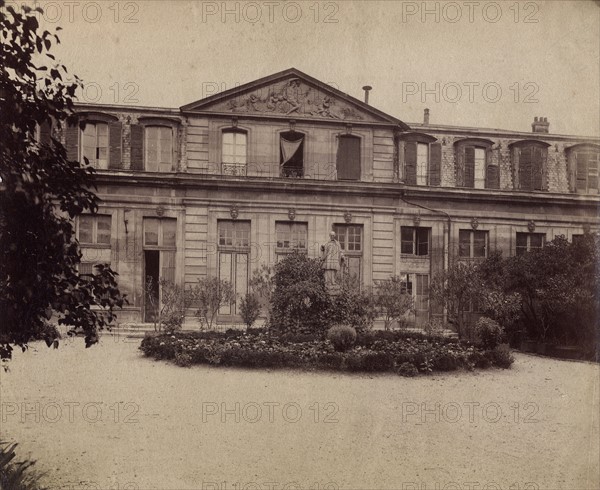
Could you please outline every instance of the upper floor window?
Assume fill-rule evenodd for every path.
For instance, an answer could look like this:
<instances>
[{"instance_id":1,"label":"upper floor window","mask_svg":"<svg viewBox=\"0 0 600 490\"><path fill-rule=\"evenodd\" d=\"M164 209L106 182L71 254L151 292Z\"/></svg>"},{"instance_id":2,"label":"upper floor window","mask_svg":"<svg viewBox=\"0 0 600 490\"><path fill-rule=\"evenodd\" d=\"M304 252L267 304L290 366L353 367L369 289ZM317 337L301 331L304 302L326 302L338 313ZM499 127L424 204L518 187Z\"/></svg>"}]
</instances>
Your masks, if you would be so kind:
<instances>
[{"instance_id":1,"label":"upper floor window","mask_svg":"<svg viewBox=\"0 0 600 490\"><path fill-rule=\"evenodd\" d=\"M546 190L547 149L550 145L541 141L533 140L528 140L514 143L510 145L512 160L514 183L515 189L524 190Z\"/></svg>"},{"instance_id":2,"label":"upper floor window","mask_svg":"<svg viewBox=\"0 0 600 490\"><path fill-rule=\"evenodd\" d=\"M81 161L87 158L91 166L100 169L108 169L108 154L109 150L108 139L108 124L104 123L87 123L81 134Z\"/></svg>"},{"instance_id":3,"label":"upper floor window","mask_svg":"<svg viewBox=\"0 0 600 490\"><path fill-rule=\"evenodd\" d=\"M242 130L234 129L225 129L222 133L222 140L221 157L223 168L223 173L227 175L246 175L247 153L247 132Z\"/></svg>"},{"instance_id":4,"label":"upper floor window","mask_svg":"<svg viewBox=\"0 0 600 490\"><path fill-rule=\"evenodd\" d=\"M521 255L525 253L535 249L540 249L544 247L546 235L543 233L538 233L516 232L516 254Z\"/></svg>"},{"instance_id":5,"label":"upper floor window","mask_svg":"<svg viewBox=\"0 0 600 490\"><path fill-rule=\"evenodd\" d=\"M360 138L349 135L342 135L338 137L338 145L336 162L337 176L338 180L360 180L361 174L361 149Z\"/></svg>"},{"instance_id":6,"label":"upper floor window","mask_svg":"<svg viewBox=\"0 0 600 490\"><path fill-rule=\"evenodd\" d=\"M232 248L246 248L250 247L250 221L218 220L218 231L219 247Z\"/></svg>"},{"instance_id":7,"label":"upper floor window","mask_svg":"<svg viewBox=\"0 0 600 490\"><path fill-rule=\"evenodd\" d=\"M68 160L77 160L84 164L84 157L88 160L90 165L99 169L120 169L122 162L122 126L117 117L108 114L92 112L79 113L80 120L79 124L67 125L65 129L65 145Z\"/></svg>"},{"instance_id":8,"label":"upper floor window","mask_svg":"<svg viewBox=\"0 0 600 490\"><path fill-rule=\"evenodd\" d=\"M403 227L401 229L401 254L408 254L420 256L427 256L429 253L429 242L430 228L418 227Z\"/></svg>"},{"instance_id":9,"label":"upper floor window","mask_svg":"<svg viewBox=\"0 0 600 490\"><path fill-rule=\"evenodd\" d=\"M144 218L143 222L144 232L144 247L157 248L176 248L176 234L177 220L173 218Z\"/></svg>"},{"instance_id":10,"label":"upper floor window","mask_svg":"<svg viewBox=\"0 0 600 490\"><path fill-rule=\"evenodd\" d=\"M156 172L158 171L169 172L173 170L173 128L165 126L145 126L145 133L144 147L145 151L145 170Z\"/></svg>"},{"instance_id":11,"label":"upper floor window","mask_svg":"<svg viewBox=\"0 0 600 490\"><path fill-rule=\"evenodd\" d=\"M459 257L464 258L485 258L488 254L488 231L464 230L459 230Z\"/></svg>"},{"instance_id":12,"label":"upper floor window","mask_svg":"<svg viewBox=\"0 0 600 490\"><path fill-rule=\"evenodd\" d=\"M441 144L436 142L436 138L423 133L407 133L400 137L401 156L403 159L403 178L405 183L411 185L429 185L436 186L441 184Z\"/></svg>"},{"instance_id":13,"label":"upper floor window","mask_svg":"<svg viewBox=\"0 0 600 490\"><path fill-rule=\"evenodd\" d=\"M305 134L294 131L288 131L280 134L280 168L282 177L300 178L304 176L304 146Z\"/></svg>"},{"instance_id":14,"label":"upper floor window","mask_svg":"<svg viewBox=\"0 0 600 490\"><path fill-rule=\"evenodd\" d=\"M111 215L81 215L78 219L78 236L80 244L91 245L110 245L111 241Z\"/></svg>"},{"instance_id":15,"label":"upper floor window","mask_svg":"<svg viewBox=\"0 0 600 490\"><path fill-rule=\"evenodd\" d=\"M596 145L580 144L571 147L567 149L567 158L569 170L570 191L584 194L599 194L599 184L598 184L600 164L600 146Z\"/></svg>"},{"instance_id":16,"label":"upper floor window","mask_svg":"<svg viewBox=\"0 0 600 490\"><path fill-rule=\"evenodd\" d=\"M499 188L499 170L497 165L492 164L491 159L491 148L494 143L490 140L479 138L470 138L455 141L456 165L456 183L458 187L466 187L479 189L490 188Z\"/></svg>"},{"instance_id":17,"label":"upper floor window","mask_svg":"<svg viewBox=\"0 0 600 490\"><path fill-rule=\"evenodd\" d=\"M305 251L307 247L308 226L307 223L291 222L276 222L276 230L277 248L288 251L295 249L301 251Z\"/></svg>"}]
</instances>

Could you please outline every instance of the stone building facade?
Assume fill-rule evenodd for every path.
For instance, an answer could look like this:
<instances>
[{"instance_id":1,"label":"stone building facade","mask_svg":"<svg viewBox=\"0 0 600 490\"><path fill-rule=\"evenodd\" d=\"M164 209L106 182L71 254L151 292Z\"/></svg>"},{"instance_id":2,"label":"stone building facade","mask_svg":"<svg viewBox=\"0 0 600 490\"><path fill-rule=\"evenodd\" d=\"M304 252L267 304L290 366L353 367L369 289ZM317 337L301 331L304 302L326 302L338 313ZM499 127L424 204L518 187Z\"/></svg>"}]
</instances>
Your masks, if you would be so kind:
<instances>
[{"instance_id":1,"label":"stone building facade","mask_svg":"<svg viewBox=\"0 0 600 490\"><path fill-rule=\"evenodd\" d=\"M183 286L194 284L199 277L210 275L231 281L238 299L219 313L220 323L239 323L239 299L247 290L252 271L263 265L271 265L295 248L315 258L332 229L336 231L347 258L346 274L355 275L366 288L393 275L402 275L417 304L416 323L422 323L436 313L429 302L429 284L434 274L448 267L452 260L480 260L496 249L509 256L538 246L562 233L568 238L600 229L598 182L600 139L551 134L546 118L535 118L531 133L429 124L428 110L422 123L408 125L293 68L176 109L83 104L76 107L84 126L55 130L73 159L87 157L98 170L98 193L103 200L98 215L82 217L76 225L84 256L81 269L88 270L97 262L109 262L119 274L120 285L132 303L118 316L122 322L146 322L152 316L142 289L144 277L166 277ZM197 329L197 321L187 317L186 326Z\"/></svg>"}]
</instances>

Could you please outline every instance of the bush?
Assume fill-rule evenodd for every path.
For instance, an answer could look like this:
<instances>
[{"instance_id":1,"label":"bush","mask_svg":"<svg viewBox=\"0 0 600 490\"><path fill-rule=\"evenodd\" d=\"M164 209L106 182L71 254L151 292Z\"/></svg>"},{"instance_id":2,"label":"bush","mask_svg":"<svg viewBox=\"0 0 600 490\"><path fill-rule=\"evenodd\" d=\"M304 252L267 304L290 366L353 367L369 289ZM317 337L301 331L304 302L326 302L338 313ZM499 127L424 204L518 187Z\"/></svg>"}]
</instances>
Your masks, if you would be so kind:
<instances>
[{"instance_id":1,"label":"bush","mask_svg":"<svg viewBox=\"0 0 600 490\"><path fill-rule=\"evenodd\" d=\"M370 352L362 355L362 368L364 371L375 372L380 372L392 370L394 366L394 358L390 353L386 352Z\"/></svg>"},{"instance_id":2,"label":"bush","mask_svg":"<svg viewBox=\"0 0 600 490\"><path fill-rule=\"evenodd\" d=\"M0 441L0 489L15 490L36 490L42 488L39 483L40 475L33 472L31 468L36 462L28 460L17 462L14 459L16 456L15 448L17 447L17 443L9 444L10 443Z\"/></svg>"},{"instance_id":3,"label":"bush","mask_svg":"<svg viewBox=\"0 0 600 490\"><path fill-rule=\"evenodd\" d=\"M504 329L495 321L486 317L480 317L476 324L476 331L483 348L487 350L496 348L502 341L504 336Z\"/></svg>"},{"instance_id":4,"label":"bush","mask_svg":"<svg viewBox=\"0 0 600 490\"><path fill-rule=\"evenodd\" d=\"M496 348L492 350L492 353L494 361L494 365L505 369L510 368L514 361L514 357L513 357L509 347L507 344L499 344Z\"/></svg>"},{"instance_id":5,"label":"bush","mask_svg":"<svg viewBox=\"0 0 600 490\"><path fill-rule=\"evenodd\" d=\"M326 369L341 370L344 365L344 355L339 352L335 352L333 353L328 353L320 354L317 358L317 364L322 367Z\"/></svg>"},{"instance_id":6,"label":"bush","mask_svg":"<svg viewBox=\"0 0 600 490\"><path fill-rule=\"evenodd\" d=\"M192 363L192 356L189 354L185 352L177 352L175 355L174 360L175 364L181 367L190 367Z\"/></svg>"},{"instance_id":7,"label":"bush","mask_svg":"<svg viewBox=\"0 0 600 490\"><path fill-rule=\"evenodd\" d=\"M377 315L377 311L373 295L369 292L361 289L359 283L355 280L349 279L345 279L341 286L339 294L330 298L330 308L328 316L328 324L333 325L347 325L351 326L358 332L364 332L372 328L373 322Z\"/></svg>"},{"instance_id":8,"label":"bush","mask_svg":"<svg viewBox=\"0 0 600 490\"><path fill-rule=\"evenodd\" d=\"M442 353L434 357L432 361L433 365L433 369L439 371L452 371L458 369L459 365L458 361L455 357L448 353Z\"/></svg>"},{"instance_id":9,"label":"bush","mask_svg":"<svg viewBox=\"0 0 600 490\"><path fill-rule=\"evenodd\" d=\"M248 329L251 328L254 323L258 318L260 314L261 306L259 300L255 294L251 293L247 293L242 299L240 303L240 314L242 318Z\"/></svg>"},{"instance_id":10,"label":"bush","mask_svg":"<svg viewBox=\"0 0 600 490\"><path fill-rule=\"evenodd\" d=\"M416 376L420 373L419 372L415 365L409 362L405 362L401 364L397 370L397 373L402 376L407 377L412 377Z\"/></svg>"},{"instance_id":11,"label":"bush","mask_svg":"<svg viewBox=\"0 0 600 490\"><path fill-rule=\"evenodd\" d=\"M427 336L432 337L438 337L442 335L444 328L442 321L437 318L435 318L428 321L423 327L423 329Z\"/></svg>"},{"instance_id":12,"label":"bush","mask_svg":"<svg viewBox=\"0 0 600 490\"><path fill-rule=\"evenodd\" d=\"M472 366L482 369L486 369L492 366L494 360L493 359L490 351L485 352L477 351L473 351L469 357L469 361L474 365Z\"/></svg>"},{"instance_id":13,"label":"bush","mask_svg":"<svg viewBox=\"0 0 600 490\"><path fill-rule=\"evenodd\" d=\"M340 352L344 352L350 349L354 344L356 340L357 336L356 330L354 328L340 325L332 327L328 330L327 337L333 345L336 351Z\"/></svg>"}]
</instances>

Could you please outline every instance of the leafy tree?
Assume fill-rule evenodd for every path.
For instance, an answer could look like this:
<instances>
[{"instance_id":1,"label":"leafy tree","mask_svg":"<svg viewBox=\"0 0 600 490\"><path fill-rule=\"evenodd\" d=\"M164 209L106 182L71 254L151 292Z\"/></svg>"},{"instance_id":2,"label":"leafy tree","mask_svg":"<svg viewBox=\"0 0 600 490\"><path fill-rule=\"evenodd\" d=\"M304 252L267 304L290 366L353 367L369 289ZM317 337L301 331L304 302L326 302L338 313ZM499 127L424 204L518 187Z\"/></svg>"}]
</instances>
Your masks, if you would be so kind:
<instances>
[{"instance_id":1,"label":"leafy tree","mask_svg":"<svg viewBox=\"0 0 600 490\"><path fill-rule=\"evenodd\" d=\"M330 306L329 325L342 325L351 326L359 332L363 332L371 328L377 315L377 307L374 296L369 290L361 289L359 282L356 278L345 278L340 286L339 293L330 297Z\"/></svg>"},{"instance_id":2,"label":"leafy tree","mask_svg":"<svg viewBox=\"0 0 600 490\"><path fill-rule=\"evenodd\" d=\"M254 323L258 318L260 314L261 306L258 297L253 293L248 293L241 299L240 304L240 314L247 328L251 328Z\"/></svg>"},{"instance_id":3,"label":"leafy tree","mask_svg":"<svg viewBox=\"0 0 600 490\"><path fill-rule=\"evenodd\" d=\"M202 326L211 329L220 308L231 303L235 297L232 286L229 282L215 277L204 277L198 279L198 283L192 290L190 294L191 301L197 305L197 309L195 313Z\"/></svg>"},{"instance_id":4,"label":"leafy tree","mask_svg":"<svg viewBox=\"0 0 600 490\"><path fill-rule=\"evenodd\" d=\"M13 344L25 349L31 339L44 337L49 345L58 345L58 334L48 321L55 314L59 323L84 332L87 347L97 342L97 333L115 318L114 309L123 305L125 300L117 288L116 273L107 266L99 266L92 276L80 277L77 270L81 257L80 247L74 235L73 218L85 212L96 213L100 199L94 194L94 170L87 164L68 160L65 148L56 138L50 138L46 141L36 139L37 128L53 124L58 131L73 120L73 97L81 82L76 76L73 82L67 82L67 68L56 63L49 49L60 40L48 31L40 31L35 11L25 5L19 9L0 1L0 143L0 325L0 358L11 358Z\"/></svg>"},{"instance_id":5,"label":"leafy tree","mask_svg":"<svg viewBox=\"0 0 600 490\"><path fill-rule=\"evenodd\" d=\"M193 299L191 290L186 290L182 287L165 278L161 278L156 282L151 276L147 276L143 293L146 301L150 307L153 313L154 327L155 331L161 332L163 328L172 331L181 328L185 315L185 309L190 306Z\"/></svg>"},{"instance_id":6,"label":"leafy tree","mask_svg":"<svg viewBox=\"0 0 600 490\"><path fill-rule=\"evenodd\" d=\"M399 321L406 314L414 311L414 301L411 295L407 291L401 277L397 276L393 276L386 280L380 281L377 285L375 293L375 303L379 312L384 318L384 324L385 330L389 330L394 321Z\"/></svg>"},{"instance_id":7,"label":"leafy tree","mask_svg":"<svg viewBox=\"0 0 600 490\"><path fill-rule=\"evenodd\" d=\"M270 325L271 309L271 299L274 287L273 280L273 272L272 268L266 265L262 265L261 268L254 270L251 278L249 282L250 289L258 301L259 303L260 309L266 317L266 324Z\"/></svg>"}]
</instances>

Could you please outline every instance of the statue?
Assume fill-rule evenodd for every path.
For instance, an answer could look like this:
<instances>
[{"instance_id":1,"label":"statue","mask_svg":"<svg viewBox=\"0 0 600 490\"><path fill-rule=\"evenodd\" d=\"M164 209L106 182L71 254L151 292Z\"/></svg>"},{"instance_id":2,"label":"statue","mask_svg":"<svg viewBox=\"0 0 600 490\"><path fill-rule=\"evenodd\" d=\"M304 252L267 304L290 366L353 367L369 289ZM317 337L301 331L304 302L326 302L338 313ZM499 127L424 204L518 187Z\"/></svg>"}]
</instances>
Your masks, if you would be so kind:
<instances>
[{"instance_id":1,"label":"statue","mask_svg":"<svg viewBox=\"0 0 600 490\"><path fill-rule=\"evenodd\" d=\"M321 246L322 258L322 267L325 272L325 284L328 291L339 288L338 275L342 267L345 260L341 247L338 241L337 241L335 232L331 231L330 234L330 240L326 244Z\"/></svg>"}]
</instances>

